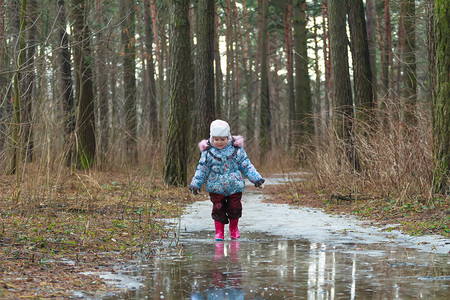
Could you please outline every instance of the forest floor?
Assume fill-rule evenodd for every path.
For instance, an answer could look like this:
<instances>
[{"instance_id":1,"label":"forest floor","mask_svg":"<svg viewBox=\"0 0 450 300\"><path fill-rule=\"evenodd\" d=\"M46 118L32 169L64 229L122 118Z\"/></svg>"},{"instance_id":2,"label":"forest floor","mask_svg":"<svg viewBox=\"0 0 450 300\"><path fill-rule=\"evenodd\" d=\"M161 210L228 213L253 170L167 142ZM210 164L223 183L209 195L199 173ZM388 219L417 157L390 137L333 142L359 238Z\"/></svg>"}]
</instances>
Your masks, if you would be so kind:
<instances>
[{"instance_id":1,"label":"forest floor","mask_svg":"<svg viewBox=\"0 0 450 300\"><path fill-rule=\"evenodd\" d=\"M148 174L131 174L117 173L82 173L60 176L31 178L17 187L16 176L0 176L0 275L0 298L5 299L34 298L33 299L86 297L90 298L109 293L113 294L120 291L120 287L111 285L93 273L104 272L117 273L128 266L130 261L138 261L158 254L175 243L176 229L160 219L178 217L187 203L193 203L193 198L186 188L167 188Z\"/></svg>"},{"instance_id":2,"label":"forest floor","mask_svg":"<svg viewBox=\"0 0 450 300\"><path fill-rule=\"evenodd\" d=\"M184 206L197 200L184 188L166 188L149 174L141 173L135 174L129 173L79 173L66 176L34 178L18 186L15 176L0 176L0 280L0 298L10 299L27 298L43 299L48 298L64 299L75 297L93 297L104 294L120 292L120 286L113 286L93 273L102 271L115 273L126 268L129 261L137 261L156 255L171 245L177 247L174 238L177 229L160 220L166 218L176 219L182 214ZM268 196L266 201L318 208L332 214L351 214L369 220L375 225L399 229L411 234L437 234L449 237L450 208L449 200L437 200L427 207L424 203L400 204L398 200L372 197L361 197L355 199L318 192L303 182L267 186L263 191Z\"/></svg>"}]
</instances>

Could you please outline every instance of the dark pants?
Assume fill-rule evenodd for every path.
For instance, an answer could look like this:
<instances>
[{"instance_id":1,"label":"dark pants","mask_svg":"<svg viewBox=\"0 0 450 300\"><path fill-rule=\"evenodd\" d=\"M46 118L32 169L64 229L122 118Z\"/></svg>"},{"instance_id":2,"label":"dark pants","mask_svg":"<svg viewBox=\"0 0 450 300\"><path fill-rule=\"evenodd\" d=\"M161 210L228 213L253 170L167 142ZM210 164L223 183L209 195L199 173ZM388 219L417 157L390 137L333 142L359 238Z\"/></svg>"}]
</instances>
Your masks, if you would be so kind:
<instances>
[{"instance_id":1,"label":"dark pants","mask_svg":"<svg viewBox=\"0 0 450 300\"><path fill-rule=\"evenodd\" d=\"M237 219L241 217L242 213L242 205L241 200L242 196L242 192L238 192L229 196L225 196L220 194L210 193L210 198L213 204L212 214L211 215L214 220L220 222L224 224L228 224L230 220Z\"/></svg>"}]
</instances>

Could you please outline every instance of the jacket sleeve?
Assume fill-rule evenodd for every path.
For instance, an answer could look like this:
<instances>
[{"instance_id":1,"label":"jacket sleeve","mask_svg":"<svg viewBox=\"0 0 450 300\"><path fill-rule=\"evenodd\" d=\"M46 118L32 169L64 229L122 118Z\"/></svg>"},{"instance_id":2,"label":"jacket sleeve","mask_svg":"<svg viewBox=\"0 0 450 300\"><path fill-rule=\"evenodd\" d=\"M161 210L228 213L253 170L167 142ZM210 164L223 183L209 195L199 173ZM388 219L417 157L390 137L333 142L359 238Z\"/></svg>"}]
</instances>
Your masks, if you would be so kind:
<instances>
[{"instance_id":1,"label":"jacket sleeve","mask_svg":"<svg viewBox=\"0 0 450 300\"><path fill-rule=\"evenodd\" d=\"M254 184L261 179L263 179L251 162L248 158L246 153L244 149L240 147L237 153L237 160L239 167L239 169L242 173L245 176Z\"/></svg>"},{"instance_id":2,"label":"jacket sleeve","mask_svg":"<svg viewBox=\"0 0 450 300\"><path fill-rule=\"evenodd\" d=\"M201 188L201 187L208 176L210 172L210 167L208 167L207 162L207 151L203 151L200 158L196 171L193 178L192 179L190 186L193 186L197 188Z\"/></svg>"}]
</instances>

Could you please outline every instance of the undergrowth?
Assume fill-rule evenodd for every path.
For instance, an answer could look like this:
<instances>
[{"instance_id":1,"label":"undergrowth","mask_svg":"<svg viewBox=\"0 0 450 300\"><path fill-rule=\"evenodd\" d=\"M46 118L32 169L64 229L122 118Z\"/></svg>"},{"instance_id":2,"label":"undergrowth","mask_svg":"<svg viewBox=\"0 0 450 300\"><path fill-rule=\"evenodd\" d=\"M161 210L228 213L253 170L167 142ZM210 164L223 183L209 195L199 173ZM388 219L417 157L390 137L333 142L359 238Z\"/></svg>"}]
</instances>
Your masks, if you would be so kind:
<instances>
[{"instance_id":1,"label":"undergrowth","mask_svg":"<svg viewBox=\"0 0 450 300\"><path fill-rule=\"evenodd\" d=\"M66 297L73 287L90 294L106 289L105 281L84 274L83 272L114 268L118 262L133 259L139 259L159 254L166 250L179 251L177 218L181 215L185 204L193 201L192 196L183 188L167 188L147 170L135 170L118 173L110 172L96 172L56 173L51 176L39 176L33 165L29 165L26 170L27 174L19 185L20 193L17 193L17 185L15 176L0 176L1 186L0 197L0 273L4 274L0 282L5 297L16 295L35 297L46 297L53 296ZM64 281L67 277L84 283L87 290ZM53 291L40 285L48 282L50 277L53 282ZM96 286L92 287L92 282L97 282ZM19 281L14 278L26 278Z\"/></svg>"},{"instance_id":2,"label":"undergrowth","mask_svg":"<svg viewBox=\"0 0 450 300\"><path fill-rule=\"evenodd\" d=\"M364 218L370 218L382 222L398 223L400 228L412 234L421 234L436 233L449 237L450 218L450 196L432 193L433 168L431 124L427 115L417 115L417 125L407 125L398 117L400 109L387 112L376 112L379 120L385 120L385 122L354 120L353 127L353 138L349 143L340 138L333 131L323 132L322 138L315 141L315 147L301 147L300 157L304 157L305 166L311 173L311 178L306 182L289 187L289 203L306 203L305 197L317 197L328 210L345 211ZM359 168L350 162L348 149L352 149L352 155L357 158Z\"/></svg>"}]
</instances>

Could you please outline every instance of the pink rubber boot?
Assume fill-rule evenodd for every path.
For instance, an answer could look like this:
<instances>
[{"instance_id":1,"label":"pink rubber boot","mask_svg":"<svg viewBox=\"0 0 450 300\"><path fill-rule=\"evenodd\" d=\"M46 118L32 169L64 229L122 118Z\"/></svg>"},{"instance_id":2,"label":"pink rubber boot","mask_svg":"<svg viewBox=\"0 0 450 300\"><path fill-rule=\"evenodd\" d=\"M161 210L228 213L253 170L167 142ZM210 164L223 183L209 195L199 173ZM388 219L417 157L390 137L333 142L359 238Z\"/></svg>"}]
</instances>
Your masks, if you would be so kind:
<instances>
[{"instance_id":1,"label":"pink rubber boot","mask_svg":"<svg viewBox=\"0 0 450 300\"><path fill-rule=\"evenodd\" d=\"M232 240L240 238L240 236L238 228L238 220L240 219L233 219L235 220L230 220L229 228L230 232L230 236Z\"/></svg>"},{"instance_id":2,"label":"pink rubber boot","mask_svg":"<svg viewBox=\"0 0 450 300\"><path fill-rule=\"evenodd\" d=\"M215 232L216 232L214 241L223 241L224 239L224 224L220 222L216 221L215 222Z\"/></svg>"}]
</instances>

